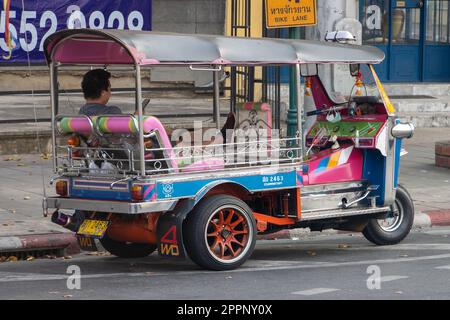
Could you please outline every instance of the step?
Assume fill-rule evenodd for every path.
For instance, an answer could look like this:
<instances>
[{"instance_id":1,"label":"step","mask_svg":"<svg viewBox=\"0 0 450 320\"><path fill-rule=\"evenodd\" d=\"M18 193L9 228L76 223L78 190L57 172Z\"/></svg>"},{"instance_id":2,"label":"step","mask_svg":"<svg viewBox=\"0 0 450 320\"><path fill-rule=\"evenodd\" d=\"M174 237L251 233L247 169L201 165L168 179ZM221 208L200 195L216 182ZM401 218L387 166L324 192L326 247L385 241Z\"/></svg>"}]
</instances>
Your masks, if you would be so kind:
<instances>
[{"instance_id":1,"label":"step","mask_svg":"<svg viewBox=\"0 0 450 320\"><path fill-rule=\"evenodd\" d=\"M450 96L450 83L417 83L413 84L407 83L397 83L393 84L382 84L389 96L394 95L408 95L415 96L413 95L440 96Z\"/></svg>"},{"instance_id":2,"label":"step","mask_svg":"<svg viewBox=\"0 0 450 320\"><path fill-rule=\"evenodd\" d=\"M450 127L450 112L399 112L398 115L401 121L405 122L409 122L413 123L415 127Z\"/></svg>"},{"instance_id":3,"label":"step","mask_svg":"<svg viewBox=\"0 0 450 320\"><path fill-rule=\"evenodd\" d=\"M450 140L446 140L448 141L439 141L435 143L435 162L436 166L448 168L450 169Z\"/></svg>"},{"instance_id":4,"label":"step","mask_svg":"<svg viewBox=\"0 0 450 320\"><path fill-rule=\"evenodd\" d=\"M450 112L450 96L436 96L438 97L422 99L421 98L409 99L402 99L390 98L397 112Z\"/></svg>"}]
</instances>

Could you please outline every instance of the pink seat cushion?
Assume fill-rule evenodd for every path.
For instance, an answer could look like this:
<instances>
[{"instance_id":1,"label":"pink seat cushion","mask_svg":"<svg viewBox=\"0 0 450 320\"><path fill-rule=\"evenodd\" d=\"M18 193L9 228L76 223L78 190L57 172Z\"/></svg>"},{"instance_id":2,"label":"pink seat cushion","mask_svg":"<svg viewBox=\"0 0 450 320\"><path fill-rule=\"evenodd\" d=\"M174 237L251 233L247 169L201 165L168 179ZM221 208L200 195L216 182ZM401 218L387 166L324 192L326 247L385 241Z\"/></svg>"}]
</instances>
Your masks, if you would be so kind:
<instances>
[{"instance_id":1,"label":"pink seat cushion","mask_svg":"<svg viewBox=\"0 0 450 320\"><path fill-rule=\"evenodd\" d=\"M208 158L196 162L192 164L182 168L181 169L182 172L191 172L208 170L212 170L223 169L224 167L224 163L223 159L215 158Z\"/></svg>"}]
</instances>

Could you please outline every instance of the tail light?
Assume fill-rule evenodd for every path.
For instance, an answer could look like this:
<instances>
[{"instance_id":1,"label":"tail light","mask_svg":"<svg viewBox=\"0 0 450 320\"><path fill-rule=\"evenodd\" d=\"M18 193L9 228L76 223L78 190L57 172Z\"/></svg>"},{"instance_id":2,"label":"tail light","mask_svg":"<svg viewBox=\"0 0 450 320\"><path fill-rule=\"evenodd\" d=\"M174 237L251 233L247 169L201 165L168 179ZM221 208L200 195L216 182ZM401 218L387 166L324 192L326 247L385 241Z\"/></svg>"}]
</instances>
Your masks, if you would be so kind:
<instances>
[{"instance_id":1,"label":"tail light","mask_svg":"<svg viewBox=\"0 0 450 320\"><path fill-rule=\"evenodd\" d=\"M56 182L56 193L61 196L67 196L68 194L68 182L65 180L60 180Z\"/></svg>"},{"instance_id":2,"label":"tail light","mask_svg":"<svg viewBox=\"0 0 450 320\"><path fill-rule=\"evenodd\" d=\"M80 138L79 136L73 135L72 136L68 138L67 143L70 146L75 147L79 147L81 143ZM72 150L72 157L76 158L80 158L82 155L81 150Z\"/></svg>"},{"instance_id":3,"label":"tail light","mask_svg":"<svg viewBox=\"0 0 450 320\"><path fill-rule=\"evenodd\" d=\"M143 187L139 185L133 185L131 189L131 195L132 199L136 201L140 201L144 199L143 192Z\"/></svg>"},{"instance_id":4,"label":"tail light","mask_svg":"<svg viewBox=\"0 0 450 320\"><path fill-rule=\"evenodd\" d=\"M71 146L76 147L80 146L80 140L79 136L73 135L72 136L68 138L67 143L67 144Z\"/></svg>"}]
</instances>

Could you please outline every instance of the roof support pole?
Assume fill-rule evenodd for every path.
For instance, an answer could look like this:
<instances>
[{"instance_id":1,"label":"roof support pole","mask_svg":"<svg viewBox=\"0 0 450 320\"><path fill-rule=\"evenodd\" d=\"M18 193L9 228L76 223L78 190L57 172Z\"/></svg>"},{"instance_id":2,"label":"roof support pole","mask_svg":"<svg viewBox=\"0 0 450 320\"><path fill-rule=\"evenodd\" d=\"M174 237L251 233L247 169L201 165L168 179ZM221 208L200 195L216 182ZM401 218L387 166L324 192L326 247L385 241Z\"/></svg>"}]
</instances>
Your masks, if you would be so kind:
<instances>
[{"instance_id":1,"label":"roof support pole","mask_svg":"<svg viewBox=\"0 0 450 320\"><path fill-rule=\"evenodd\" d=\"M58 112L59 107L58 105L59 101L58 94L58 84L57 75L58 71L57 67L54 62L51 62L49 66L50 76L50 89L51 111L51 119L52 139L53 161L53 170L56 174L57 166L57 154L55 129L55 119Z\"/></svg>"},{"instance_id":2,"label":"roof support pole","mask_svg":"<svg viewBox=\"0 0 450 320\"><path fill-rule=\"evenodd\" d=\"M303 116L302 118L303 112L303 106L301 90L301 79L300 64L296 64L296 81L297 103L297 133L296 133L298 138L297 142L297 146L299 149L298 153L298 157L303 160L304 141L303 140Z\"/></svg>"},{"instance_id":3,"label":"roof support pole","mask_svg":"<svg viewBox=\"0 0 450 320\"><path fill-rule=\"evenodd\" d=\"M298 128L298 120L297 111L299 107L298 104L298 96L300 95L300 91L298 91L298 87L297 83L301 80L297 75L297 69L298 64L290 67L289 92L289 106L287 118L287 137L292 138L296 136ZM300 28L289 28L289 39L298 39L300 36Z\"/></svg>"},{"instance_id":4,"label":"roof support pole","mask_svg":"<svg viewBox=\"0 0 450 320\"><path fill-rule=\"evenodd\" d=\"M213 103L214 117L214 121L216 124L217 129L221 130L220 121L220 96L219 77L220 71L213 71L213 90L214 94Z\"/></svg>"},{"instance_id":5,"label":"roof support pole","mask_svg":"<svg viewBox=\"0 0 450 320\"><path fill-rule=\"evenodd\" d=\"M141 75L141 71L140 66L136 64L135 66L136 96L136 107L138 111L139 135L139 141L140 149L139 147L140 152L139 157L141 173L141 177L146 175L145 170L145 149L144 140L143 113L142 98Z\"/></svg>"}]
</instances>

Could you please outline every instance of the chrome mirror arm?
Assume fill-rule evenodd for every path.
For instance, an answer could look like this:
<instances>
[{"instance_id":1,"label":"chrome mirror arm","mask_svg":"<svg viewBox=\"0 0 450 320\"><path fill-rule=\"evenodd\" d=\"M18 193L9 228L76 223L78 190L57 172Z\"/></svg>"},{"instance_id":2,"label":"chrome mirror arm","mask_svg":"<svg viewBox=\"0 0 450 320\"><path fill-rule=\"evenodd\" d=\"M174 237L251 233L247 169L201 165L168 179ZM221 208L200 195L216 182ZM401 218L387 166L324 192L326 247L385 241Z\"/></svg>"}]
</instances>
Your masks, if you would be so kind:
<instances>
[{"instance_id":1,"label":"chrome mirror arm","mask_svg":"<svg viewBox=\"0 0 450 320\"><path fill-rule=\"evenodd\" d=\"M127 178L120 179L111 183L110 185L110 189L112 190L116 184L122 182L134 179L137 177L125 177Z\"/></svg>"}]
</instances>

